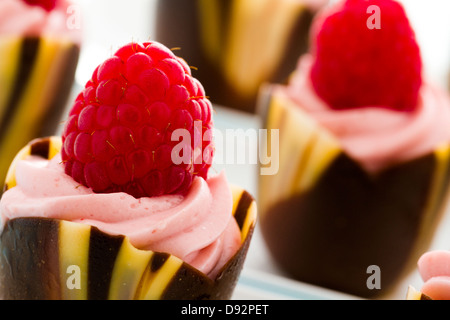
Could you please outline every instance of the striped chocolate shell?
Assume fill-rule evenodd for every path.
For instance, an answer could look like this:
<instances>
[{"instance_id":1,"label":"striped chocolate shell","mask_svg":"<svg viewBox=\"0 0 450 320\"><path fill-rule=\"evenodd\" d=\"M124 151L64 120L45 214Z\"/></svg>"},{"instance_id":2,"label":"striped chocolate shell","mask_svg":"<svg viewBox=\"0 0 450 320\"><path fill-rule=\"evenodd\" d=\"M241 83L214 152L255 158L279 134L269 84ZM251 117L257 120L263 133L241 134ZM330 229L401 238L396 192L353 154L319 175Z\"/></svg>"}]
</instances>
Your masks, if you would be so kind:
<instances>
[{"instance_id":1,"label":"striped chocolate shell","mask_svg":"<svg viewBox=\"0 0 450 320\"><path fill-rule=\"evenodd\" d=\"M270 86L264 89L265 94L261 100L265 111L265 129L279 129L279 172L274 175L260 176L258 205L262 234L275 260L295 279L366 297L380 296L386 293L405 275L416 267L417 260L428 248L445 209L449 193L450 175L450 143L444 143L431 152L420 157L394 165L374 175L369 174L350 156L343 150L337 138L321 126L284 94L282 90ZM381 271L381 290L370 290L366 283L369 276L367 270L370 265L378 265Z\"/></svg>"},{"instance_id":2,"label":"striped chocolate shell","mask_svg":"<svg viewBox=\"0 0 450 320\"><path fill-rule=\"evenodd\" d=\"M79 45L69 41L42 37L10 37L2 36L0 43L0 152L0 181L4 181L6 172L15 154L33 138L55 134L61 116L65 108L72 86L80 50Z\"/></svg>"},{"instance_id":3,"label":"striped chocolate shell","mask_svg":"<svg viewBox=\"0 0 450 320\"><path fill-rule=\"evenodd\" d=\"M268 82L284 82L296 65L299 56L308 50L308 35L314 13L302 1L270 0L193 0L188 2L184 0L166 0L158 2L156 21L156 40L164 43L168 46L181 48L182 56L196 68L196 76L204 85L213 102L254 113L258 90L261 83Z\"/></svg>"},{"instance_id":4,"label":"striped chocolate shell","mask_svg":"<svg viewBox=\"0 0 450 320\"><path fill-rule=\"evenodd\" d=\"M69 300L88 299L92 300L165 299L227 299L231 297L240 275L256 222L256 207L254 199L243 189L232 186L233 204L233 214L241 231L242 244L239 250L225 265L214 280L176 257L167 253L139 250L132 245L127 237L109 235L92 226L62 220L42 218L18 218L8 221L4 227L0 240L0 297L7 299L60 299ZM36 155L51 159L61 147L61 139L54 137L33 140L18 153L10 168L4 190L15 187L14 172L15 162L30 155Z\"/></svg>"}]
</instances>

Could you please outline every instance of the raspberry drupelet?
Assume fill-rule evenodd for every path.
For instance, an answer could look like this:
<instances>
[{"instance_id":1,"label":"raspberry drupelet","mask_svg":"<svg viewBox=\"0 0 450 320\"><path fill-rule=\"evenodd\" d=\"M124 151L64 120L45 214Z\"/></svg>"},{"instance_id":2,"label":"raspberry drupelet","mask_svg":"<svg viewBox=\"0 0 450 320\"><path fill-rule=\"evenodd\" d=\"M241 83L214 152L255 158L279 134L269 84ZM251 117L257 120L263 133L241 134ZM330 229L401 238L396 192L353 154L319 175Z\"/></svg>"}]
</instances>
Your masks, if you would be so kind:
<instances>
[{"instance_id":1,"label":"raspberry drupelet","mask_svg":"<svg viewBox=\"0 0 450 320\"><path fill-rule=\"evenodd\" d=\"M212 105L205 95L202 85L192 76L190 68L184 60L174 55L172 51L158 42L146 42L141 44L131 43L121 48L111 57L99 65L77 98L71 110L62 135L63 142L62 159L65 166L65 172L81 184L91 188L96 193L125 192L137 198L157 196L165 194L181 194L186 193L195 175L206 179L213 152L213 145L211 139L203 139L206 132L213 128ZM191 162L176 164L172 159L172 150L180 141L173 141L172 134L176 129L185 129L193 137L201 137L202 141L191 139L190 145L192 151ZM193 155L201 155L200 161ZM201 122L201 126L195 125L196 121ZM199 128L203 132L193 132Z\"/></svg>"}]
</instances>

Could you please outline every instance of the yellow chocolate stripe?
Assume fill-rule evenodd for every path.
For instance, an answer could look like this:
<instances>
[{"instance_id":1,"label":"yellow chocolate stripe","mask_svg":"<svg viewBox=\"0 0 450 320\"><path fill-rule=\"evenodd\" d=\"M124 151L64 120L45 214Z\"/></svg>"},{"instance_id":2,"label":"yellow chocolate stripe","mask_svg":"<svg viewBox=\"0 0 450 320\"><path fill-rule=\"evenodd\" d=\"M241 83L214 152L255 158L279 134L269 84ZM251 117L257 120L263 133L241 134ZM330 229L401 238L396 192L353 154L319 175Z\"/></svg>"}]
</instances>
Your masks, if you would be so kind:
<instances>
[{"instance_id":1,"label":"yellow chocolate stripe","mask_svg":"<svg viewBox=\"0 0 450 320\"><path fill-rule=\"evenodd\" d=\"M143 274L148 266L148 265L153 253L149 251L139 250L132 246L128 238L125 238L116 260L112 276L108 300L129 300L134 299Z\"/></svg>"},{"instance_id":2,"label":"yellow chocolate stripe","mask_svg":"<svg viewBox=\"0 0 450 320\"><path fill-rule=\"evenodd\" d=\"M59 231L59 254L60 272L61 296L63 300L83 300L87 299L88 289L88 273L89 251L89 243L91 228L90 226L66 221L61 221Z\"/></svg>"},{"instance_id":3,"label":"yellow chocolate stripe","mask_svg":"<svg viewBox=\"0 0 450 320\"><path fill-rule=\"evenodd\" d=\"M293 26L301 15L305 6L299 1L259 0L233 0L231 6L229 32L225 48L223 70L230 84L234 86L239 94L245 97L252 96L257 90L261 81L267 79L273 74L281 59Z\"/></svg>"},{"instance_id":4,"label":"yellow chocolate stripe","mask_svg":"<svg viewBox=\"0 0 450 320\"><path fill-rule=\"evenodd\" d=\"M427 230L435 230L435 226L440 222L446 203L445 199L448 195L449 188L448 187L448 177L450 170L450 144L446 143L438 147L434 150L435 168L432 177L429 189L429 197L425 208L417 242L415 252L419 252L423 253L430 243L426 243L423 239L427 238ZM410 262L415 264L415 261Z\"/></svg>"},{"instance_id":5,"label":"yellow chocolate stripe","mask_svg":"<svg viewBox=\"0 0 450 320\"><path fill-rule=\"evenodd\" d=\"M167 260L163 264L156 272L152 272L152 267L147 268L146 273L144 277L144 283L142 284L141 295L136 299L141 300L156 300L160 299L170 282L174 277L183 264L182 260L172 255L168 255Z\"/></svg>"},{"instance_id":6,"label":"yellow chocolate stripe","mask_svg":"<svg viewBox=\"0 0 450 320\"><path fill-rule=\"evenodd\" d=\"M242 243L246 239L249 231L255 225L256 221L256 216L257 212L256 203L251 195L246 191L241 188L232 185L233 203L233 209L232 213L235 217L240 228L241 232L241 237Z\"/></svg>"},{"instance_id":7,"label":"yellow chocolate stripe","mask_svg":"<svg viewBox=\"0 0 450 320\"><path fill-rule=\"evenodd\" d=\"M48 109L51 105L54 95L55 88L58 88L59 81L61 81L59 73L64 69L67 56L73 47L73 43L41 38L39 41L38 51L31 72L26 80L20 93L19 100L13 105L14 109L11 113L9 118L2 129L3 134L0 138L0 153L2 156L0 159L0 179L4 180L4 175L13 155L25 144L39 133L40 127L44 120L43 118L47 113Z\"/></svg>"},{"instance_id":8,"label":"yellow chocolate stripe","mask_svg":"<svg viewBox=\"0 0 450 320\"><path fill-rule=\"evenodd\" d=\"M198 0L198 7L200 24L201 42L204 51L207 57L214 63L221 61L223 41L221 26L222 22L222 13L220 10L220 5L217 0Z\"/></svg>"},{"instance_id":9,"label":"yellow chocolate stripe","mask_svg":"<svg viewBox=\"0 0 450 320\"><path fill-rule=\"evenodd\" d=\"M17 70L19 69L21 46L22 48L22 39L17 37L8 37L2 36L0 39L0 99L0 123L2 123L3 117L5 115L7 106L18 74Z\"/></svg>"},{"instance_id":10,"label":"yellow chocolate stripe","mask_svg":"<svg viewBox=\"0 0 450 320\"><path fill-rule=\"evenodd\" d=\"M324 171L342 151L339 143L329 132L322 128L309 116L299 108L282 91L275 88L271 93L271 98L269 102L269 108L266 125L269 130L280 129L279 151L279 172L272 176L261 176L260 195L261 207L267 208L275 201L286 198L294 194L300 193L312 187L320 177ZM267 143L270 145L270 138Z\"/></svg>"},{"instance_id":11,"label":"yellow chocolate stripe","mask_svg":"<svg viewBox=\"0 0 450 320\"><path fill-rule=\"evenodd\" d=\"M408 288L406 300L432 300L430 297L415 289L414 287L410 286Z\"/></svg>"}]
</instances>

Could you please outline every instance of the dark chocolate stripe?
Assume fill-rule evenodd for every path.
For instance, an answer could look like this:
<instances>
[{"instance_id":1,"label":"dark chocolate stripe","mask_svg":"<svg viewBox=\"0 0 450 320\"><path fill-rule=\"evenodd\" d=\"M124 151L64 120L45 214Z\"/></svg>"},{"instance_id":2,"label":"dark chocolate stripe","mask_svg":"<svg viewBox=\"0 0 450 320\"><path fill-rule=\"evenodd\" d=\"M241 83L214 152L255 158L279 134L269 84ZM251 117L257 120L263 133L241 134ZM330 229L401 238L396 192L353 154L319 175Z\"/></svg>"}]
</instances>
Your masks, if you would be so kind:
<instances>
[{"instance_id":1,"label":"dark chocolate stripe","mask_svg":"<svg viewBox=\"0 0 450 320\"><path fill-rule=\"evenodd\" d=\"M219 11L221 15L220 26L219 25L220 35L219 33L220 38L221 52L224 53L228 51L226 50L225 49L225 45L227 41L228 37L228 33L230 29L231 19L231 9L233 5L233 1L226 1L218 0Z\"/></svg>"},{"instance_id":2,"label":"dark chocolate stripe","mask_svg":"<svg viewBox=\"0 0 450 320\"><path fill-rule=\"evenodd\" d=\"M440 191L441 193L438 199L439 203L443 203L446 196L447 196L449 189L448 190L450 183L450 157L448 157L446 163L446 170L444 174L444 183Z\"/></svg>"},{"instance_id":3,"label":"dark chocolate stripe","mask_svg":"<svg viewBox=\"0 0 450 320\"><path fill-rule=\"evenodd\" d=\"M151 259L150 264L150 268L151 272L155 272L159 270L170 256L168 253L154 253Z\"/></svg>"},{"instance_id":4,"label":"dark chocolate stripe","mask_svg":"<svg viewBox=\"0 0 450 320\"><path fill-rule=\"evenodd\" d=\"M1 196L2 196L4 192L6 192L9 188L7 183L5 183L3 187L2 193L0 194L0 198L1 200Z\"/></svg>"},{"instance_id":5,"label":"dark chocolate stripe","mask_svg":"<svg viewBox=\"0 0 450 320\"><path fill-rule=\"evenodd\" d=\"M90 236L88 266L88 290L87 295L89 300L107 300L113 270L115 261L123 241L124 237L122 236L112 236L104 233L92 226Z\"/></svg>"},{"instance_id":6,"label":"dark chocolate stripe","mask_svg":"<svg viewBox=\"0 0 450 320\"><path fill-rule=\"evenodd\" d=\"M253 198L247 191L243 191L237 207L234 216L239 227L242 230L245 220L247 216L248 210L252 202L253 202Z\"/></svg>"},{"instance_id":7,"label":"dark chocolate stripe","mask_svg":"<svg viewBox=\"0 0 450 320\"><path fill-rule=\"evenodd\" d=\"M65 49L63 66L60 69L55 77L58 79L57 85L54 89L55 94L53 95L53 99L48 106L48 108L44 116L44 123L41 127L38 136L47 136L54 135L60 124L61 118L66 106L74 80L74 76L78 61L80 50L79 46L74 44L69 49Z\"/></svg>"},{"instance_id":8,"label":"dark chocolate stripe","mask_svg":"<svg viewBox=\"0 0 450 320\"><path fill-rule=\"evenodd\" d=\"M50 138L45 138L37 140L36 141L32 143L30 147L31 147L30 155L39 156L45 159L48 159L49 155L50 143L51 143Z\"/></svg>"},{"instance_id":9,"label":"dark chocolate stripe","mask_svg":"<svg viewBox=\"0 0 450 320\"><path fill-rule=\"evenodd\" d=\"M15 110L16 106L20 100L24 90L25 90L31 73L33 69L39 48L40 43L40 39L36 37L28 37L23 40L21 47L21 54L19 62L19 68L17 76L8 102L6 105L5 113L2 119L0 119L0 138L5 133L8 123L10 122Z\"/></svg>"},{"instance_id":10,"label":"dark chocolate stripe","mask_svg":"<svg viewBox=\"0 0 450 320\"><path fill-rule=\"evenodd\" d=\"M58 242L58 235L59 225L58 220L38 218L19 218L8 221L2 234L0 244L1 248L0 263L0 290L4 295L3 299L22 300L43 300L60 299L59 257Z\"/></svg>"}]
</instances>

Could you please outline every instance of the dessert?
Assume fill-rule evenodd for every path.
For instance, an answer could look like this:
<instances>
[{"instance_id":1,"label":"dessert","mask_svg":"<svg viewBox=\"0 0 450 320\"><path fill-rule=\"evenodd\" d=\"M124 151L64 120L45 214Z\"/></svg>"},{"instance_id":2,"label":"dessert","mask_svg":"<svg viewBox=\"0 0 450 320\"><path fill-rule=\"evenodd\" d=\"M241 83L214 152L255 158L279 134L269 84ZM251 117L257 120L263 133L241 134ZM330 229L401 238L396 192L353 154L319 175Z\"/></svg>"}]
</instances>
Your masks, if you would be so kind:
<instances>
[{"instance_id":1,"label":"dessert","mask_svg":"<svg viewBox=\"0 0 450 320\"><path fill-rule=\"evenodd\" d=\"M424 253L418 261L418 268L424 284L419 292L413 286L408 287L407 300L450 300L450 251L437 250Z\"/></svg>"},{"instance_id":2,"label":"dessert","mask_svg":"<svg viewBox=\"0 0 450 320\"><path fill-rule=\"evenodd\" d=\"M262 234L276 262L293 277L300 280L365 297L376 297L388 293L403 276L413 269L418 257L427 249L446 204L450 179L450 104L448 94L428 83L422 73L422 64L419 47L402 6L394 1L383 0L363 1L350 0L339 2L318 15L313 25L311 52L302 56L288 85L267 85L261 91L260 105L266 129L279 129L279 172L274 175L261 176L258 195ZM377 29L372 10L368 10L372 6L379 7L381 14L381 29ZM367 285L372 276L377 276L380 281L378 289ZM380 270L380 274L372 274L371 270Z\"/></svg>"},{"instance_id":3,"label":"dessert","mask_svg":"<svg viewBox=\"0 0 450 320\"><path fill-rule=\"evenodd\" d=\"M256 219L256 208L253 198L243 189L229 185L223 172L212 176L208 174L213 154L211 131L213 126L212 107L199 81L193 78L187 63L159 42L130 43L121 48L97 68L75 101L67 119L61 138L52 137L33 140L18 153L9 170L0 204L2 223L0 267L0 294L9 299L225 299L230 298L241 271Z\"/></svg>"},{"instance_id":4,"label":"dessert","mask_svg":"<svg viewBox=\"0 0 450 320\"><path fill-rule=\"evenodd\" d=\"M299 55L307 50L308 42L308 32L312 18L319 8L323 7L329 1L325 0L249 0L245 1L207 0L186 1L182 0L164 0L157 3L156 39L172 47L177 47L191 64L198 69L198 77L204 84L212 102L249 112L255 112L255 104L259 86L265 81L284 82L293 68Z\"/></svg>"},{"instance_id":5,"label":"dessert","mask_svg":"<svg viewBox=\"0 0 450 320\"><path fill-rule=\"evenodd\" d=\"M70 2L65 0L50 1L36 0L1 0L0 5L0 84L1 88L0 97L0 161L0 181L4 181L8 167L14 156L27 142L36 137L54 134L57 128L71 90L80 50L81 37L79 28L69 28L67 21L69 17L67 12Z\"/></svg>"}]
</instances>

